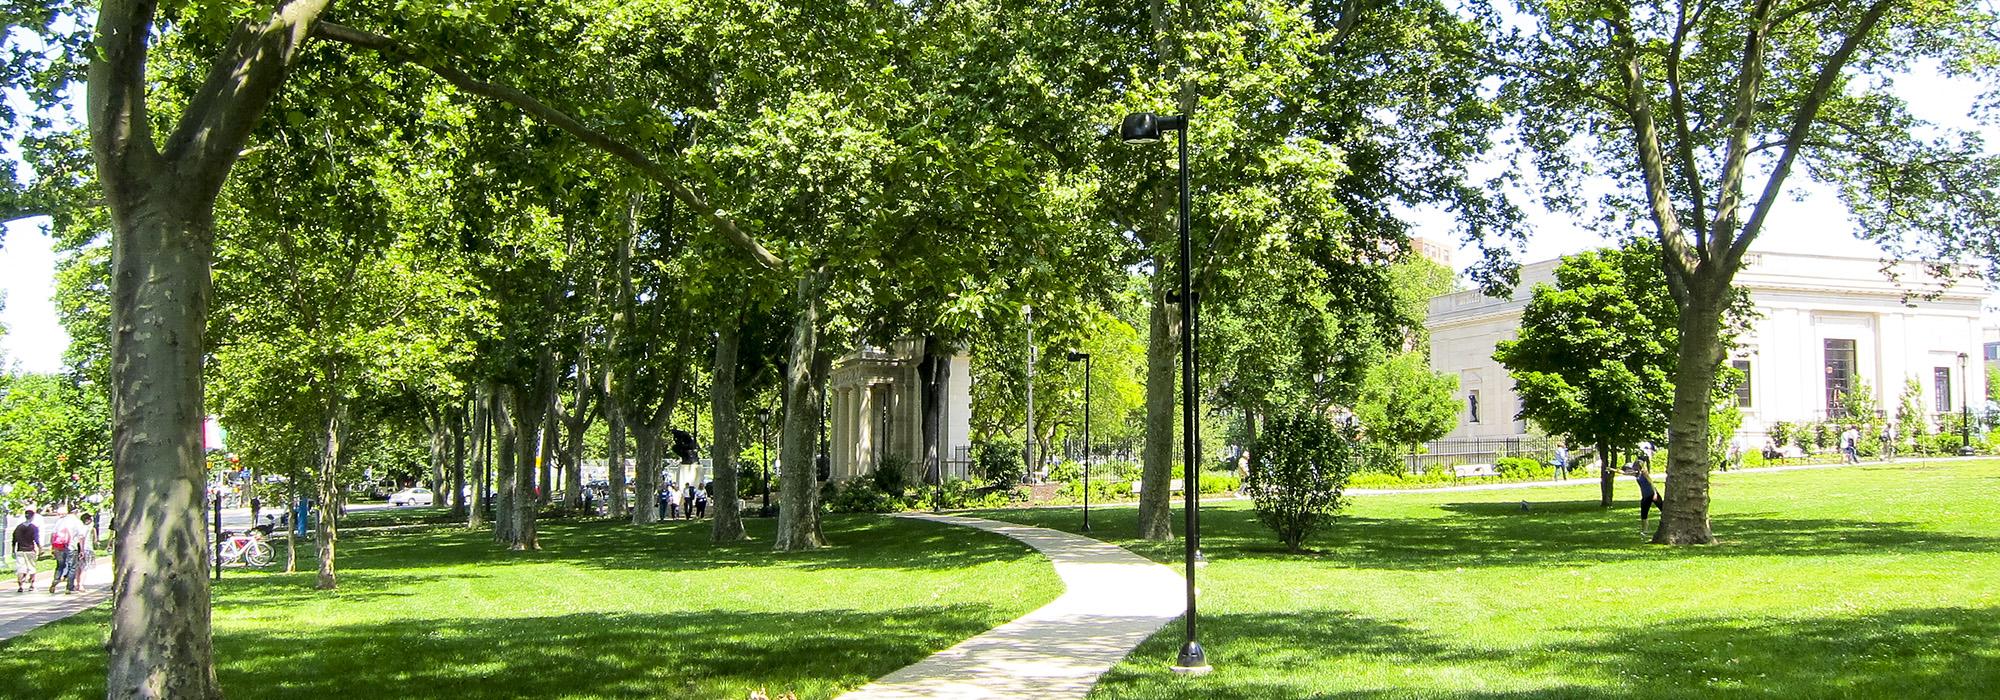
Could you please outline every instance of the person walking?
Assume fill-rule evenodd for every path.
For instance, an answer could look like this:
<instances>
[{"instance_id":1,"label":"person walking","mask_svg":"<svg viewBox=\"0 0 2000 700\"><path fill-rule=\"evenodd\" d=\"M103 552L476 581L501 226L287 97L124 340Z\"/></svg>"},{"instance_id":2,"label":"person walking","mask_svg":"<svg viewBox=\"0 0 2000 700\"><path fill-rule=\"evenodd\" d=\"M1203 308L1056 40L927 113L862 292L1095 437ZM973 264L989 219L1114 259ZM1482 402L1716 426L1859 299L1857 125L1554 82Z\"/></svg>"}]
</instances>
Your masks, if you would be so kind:
<instances>
[{"instance_id":1,"label":"person walking","mask_svg":"<svg viewBox=\"0 0 2000 700\"><path fill-rule=\"evenodd\" d=\"M15 553L15 569L17 577L17 594L35 588L37 576L37 562L40 552L40 528L34 522L37 513L32 509L25 510L23 521L15 527L12 533L12 542Z\"/></svg>"},{"instance_id":2,"label":"person walking","mask_svg":"<svg viewBox=\"0 0 2000 700\"><path fill-rule=\"evenodd\" d=\"M1641 495L1641 507L1639 531L1642 535L1647 534L1647 524L1651 508L1658 506L1664 518L1664 499L1656 489L1651 479L1649 466L1644 459L1635 463L1635 476Z\"/></svg>"},{"instance_id":3,"label":"person walking","mask_svg":"<svg viewBox=\"0 0 2000 700\"><path fill-rule=\"evenodd\" d=\"M695 494L695 518L704 518L709 501L709 497L707 491L702 489L696 489Z\"/></svg>"},{"instance_id":4,"label":"person walking","mask_svg":"<svg viewBox=\"0 0 2000 700\"><path fill-rule=\"evenodd\" d=\"M1845 464L1858 464L1858 447L1859 431L1852 426L1848 426L1840 435L1840 447L1845 457Z\"/></svg>"},{"instance_id":5,"label":"person walking","mask_svg":"<svg viewBox=\"0 0 2000 700\"><path fill-rule=\"evenodd\" d=\"M95 534L91 525L94 516L88 512L78 516L75 532L71 536L70 556L71 560L69 568L64 577L67 594L83 590L80 581L83 574L94 562L96 545Z\"/></svg>"},{"instance_id":6,"label":"person walking","mask_svg":"<svg viewBox=\"0 0 2000 700\"><path fill-rule=\"evenodd\" d=\"M1894 461L1897 450L1897 432L1894 423L1885 423L1881 433L1881 456L1884 461Z\"/></svg>"},{"instance_id":7,"label":"person walking","mask_svg":"<svg viewBox=\"0 0 2000 700\"><path fill-rule=\"evenodd\" d=\"M52 526L50 544L57 563L55 575L52 579L49 591L52 595L58 586L71 578L75 560L75 550L80 543L77 539L77 533L80 528L80 523L74 515L65 509Z\"/></svg>"},{"instance_id":8,"label":"person walking","mask_svg":"<svg viewBox=\"0 0 2000 700\"><path fill-rule=\"evenodd\" d=\"M1558 478L1565 478L1568 472L1569 456L1566 443L1558 443L1555 450L1554 456L1550 463Z\"/></svg>"},{"instance_id":9,"label":"person walking","mask_svg":"<svg viewBox=\"0 0 2000 700\"><path fill-rule=\"evenodd\" d=\"M694 498L695 490L692 482L683 484L681 492L682 517L686 519L693 519L694 515Z\"/></svg>"}]
</instances>

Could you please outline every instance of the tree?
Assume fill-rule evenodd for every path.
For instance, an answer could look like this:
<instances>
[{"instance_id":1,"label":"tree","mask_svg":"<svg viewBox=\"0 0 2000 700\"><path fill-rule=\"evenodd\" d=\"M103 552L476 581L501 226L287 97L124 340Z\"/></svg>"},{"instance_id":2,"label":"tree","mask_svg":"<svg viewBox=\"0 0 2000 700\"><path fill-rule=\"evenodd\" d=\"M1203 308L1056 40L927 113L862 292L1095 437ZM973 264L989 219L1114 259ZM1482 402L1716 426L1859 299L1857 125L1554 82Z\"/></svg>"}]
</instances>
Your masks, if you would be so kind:
<instances>
[{"instance_id":1,"label":"tree","mask_svg":"<svg viewBox=\"0 0 2000 700\"><path fill-rule=\"evenodd\" d=\"M1734 4L1689 0L1590 0L1579 3L1520 0L1474 6L1496 38L1483 57L1506 77L1501 95L1521 116L1522 143L1533 149L1541 173L1607 172L1622 187L1606 198L1608 228L1624 230L1643 220L1662 250L1661 267L1679 315L1680 346L1674 368L1666 507L1656 543L1701 545L1714 540L1708 519L1709 407L1724 356L1724 316L1732 302L1732 280L1798 171L1837 190L1854 215L1858 235L1894 254L1947 263L1978 251L1999 268L1991 253L2000 201L1994 184L2000 165L1976 134L1936 128L1914 117L1891 89L1898 74L1924 61L1962 75L1990 75L1996 65L1992 10L1972 0L1904 4L1886 0L1764 0ZM1580 209L1579 178L1557 178L1545 199L1560 208ZM1581 167L1574 143L1593 150L1596 169Z\"/></svg>"},{"instance_id":2,"label":"tree","mask_svg":"<svg viewBox=\"0 0 2000 700\"><path fill-rule=\"evenodd\" d=\"M1443 437L1456 427L1460 405L1457 398L1458 377L1432 371L1424 352L1403 352L1370 369L1361 387L1360 398L1355 410L1370 438L1400 446L1411 446Z\"/></svg>"},{"instance_id":3,"label":"tree","mask_svg":"<svg viewBox=\"0 0 2000 700\"><path fill-rule=\"evenodd\" d=\"M1355 436L1343 433L1324 417L1313 412L1275 415L1254 448L1251 467L1243 487L1251 496L1260 521L1273 530L1291 553L1303 553L1303 542L1329 521L1342 504L1342 492L1349 476L1356 470L1360 456Z\"/></svg>"},{"instance_id":4,"label":"tree","mask_svg":"<svg viewBox=\"0 0 2000 700\"><path fill-rule=\"evenodd\" d=\"M1611 506L1617 451L1657 437L1664 429L1671 399L1671 379L1677 358L1678 314L1657 264L1657 245L1637 239L1624 247L1586 252L1566 257L1555 270L1555 286L1538 285L1523 314L1516 339L1497 343L1494 359L1509 370L1522 405L1520 415L1554 434L1595 446L1601 468L1601 506Z\"/></svg>"}]
</instances>

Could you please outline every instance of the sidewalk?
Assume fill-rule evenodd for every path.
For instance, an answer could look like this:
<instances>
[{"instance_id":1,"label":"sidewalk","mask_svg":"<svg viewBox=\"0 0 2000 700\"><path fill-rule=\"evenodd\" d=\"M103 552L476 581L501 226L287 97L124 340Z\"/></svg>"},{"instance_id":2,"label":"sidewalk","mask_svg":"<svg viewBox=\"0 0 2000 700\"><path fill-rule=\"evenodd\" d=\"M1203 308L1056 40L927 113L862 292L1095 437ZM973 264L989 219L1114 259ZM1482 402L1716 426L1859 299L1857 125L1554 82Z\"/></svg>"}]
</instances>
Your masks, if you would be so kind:
<instances>
[{"instance_id":1,"label":"sidewalk","mask_svg":"<svg viewBox=\"0 0 2000 700\"><path fill-rule=\"evenodd\" d=\"M99 555L80 580L82 590L73 594L63 594L60 587L55 595L47 592L53 572L46 571L38 578L39 590L22 593L0 591L0 643L9 640L45 624L59 620L96 605L109 597L112 578L111 558L108 553Z\"/></svg>"},{"instance_id":2,"label":"sidewalk","mask_svg":"<svg viewBox=\"0 0 2000 700\"><path fill-rule=\"evenodd\" d=\"M881 678L841 698L849 700L1014 698L1044 700L1084 697L1102 675L1140 643L1185 611L1184 580L1170 569L1113 545L1069 533L968 517L910 514L900 516L977 528L1005 535L1029 544L1049 558L1067 588L1061 596L1041 608Z\"/></svg>"}]
</instances>

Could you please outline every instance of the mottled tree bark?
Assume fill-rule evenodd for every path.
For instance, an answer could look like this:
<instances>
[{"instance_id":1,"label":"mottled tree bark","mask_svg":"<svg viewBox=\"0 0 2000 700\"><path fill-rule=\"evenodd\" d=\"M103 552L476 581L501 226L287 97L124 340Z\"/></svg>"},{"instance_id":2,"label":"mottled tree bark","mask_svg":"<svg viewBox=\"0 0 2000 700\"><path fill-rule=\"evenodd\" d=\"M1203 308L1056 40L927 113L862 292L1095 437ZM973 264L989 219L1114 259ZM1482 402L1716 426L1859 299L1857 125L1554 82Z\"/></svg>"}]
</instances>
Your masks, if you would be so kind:
<instances>
[{"instance_id":1,"label":"mottled tree bark","mask_svg":"<svg viewBox=\"0 0 2000 700\"><path fill-rule=\"evenodd\" d=\"M1138 535L1141 539L1163 540L1172 539L1171 473L1174 460L1177 358L1180 329L1178 306L1167 301L1169 279L1156 271L1165 269L1166 259L1157 259L1154 273L1147 354L1145 434L1142 455L1142 485L1139 502Z\"/></svg>"},{"instance_id":2,"label":"mottled tree bark","mask_svg":"<svg viewBox=\"0 0 2000 700\"><path fill-rule=\"evenodd\" d=\"M318 569L316 588L329 591L337 586L335 571L335 548L337 537L337 521L343 499L339 476L348 456L345 443L347 429L346 406L337 399L329 398L331 403L324 419L324 437L317 467L316 487L319 501L316 522Z\"/></svg>"},{"instance_id":3,"label":"mottled tree bark","mask_svg":"<svg viewBox=\"0 0 2000 700\"><path fill-rule=\"evenodd\" d=\"M95 25L88 54L85 110L96 175L110 213L112 256L110 362L114 521L117 528L106 684L106 698L169 698L197 700L220 697L213 661L207 528L204 523L205 466L202 453L204 331L210 298L214 203L256 122L281 85L328 0L282 1L260 19L241 21L211 61L203 83L181 104L163 148L154 141L155 118L147 108L147 56L159 4L146 0L105 0L95 4Z\"/></svg>"},{"instance_id":4,"label":"mottled tree bark","mask_svg":"<svg viewBox=\"0 0 2000 700\"><path fill-rule=\"evenodd\" d=\"M515 541L517 524L517 501L522 495L518 490L517 472L524 468L518 460L515 402L517 394L513 386L503 383L493 385L492 404L492 424L494 432L493 453L495 467L493 477L495 487L494 502L494 537L496 542L510 545Z\"/></svg>"},{"instance_id":5,"label":"mottled tree bark","mask_svg":"<svg viewBox=\"0 0 2000 700\"><path fill-rule=\"evenodd\" d=\"M1721 333L1723 313L1728 304L1729 293L1726 284L1721 291L1691 285L1682 311L1673 403L1669 419L1669 444L1665 501L1661 506L1661 522L1653 541L1660 544L1709 544L1714 542L1709 519L1709 418L1716 376L1724 355Z\"/></svg>"},{"instance_id":6,"label":"mottled tree bark","mask_svg":"<svg viewBox=\"0 0 2000 700\"><path fill-rule=\"evenodd\" d=\"M1601 507L1609 507L1613 505L1614 499L1614 488L1617 472L1615 451L1606 443L1600 442L1595 445L1600 462L1601 498Z\"/></svg>"},{"instance_id":7,"label":"mottled tree bark","mask_svg":"<svg viewBox=\"0 0 2000 700\"><path fill-rule=\"evenodd\" d=\"M465 511L467 528L477 528L484 524L487 495L484 490L487 479L487 466L491 462L488 447L492 420L490 399L487 386L483 382L473 389L471 438L472 446L471 480L466 497L469 506Z\"/></svg>"},{"instance_id":8,"label":"mottled tree bark","mask_svg":"<svg viewBox=\"0 0 2000 700\"><path fill-rule=\"evenodd\" d=\"M746 539L740 512L737 459L739 454L736 374L740 336L740 321L738 317L725 314L718 326L711 381L712 454L714 473L713 492L711 498L714 515L710 539L715 542L728 542Z\"/></svg>"},{"instance_id":9,"label":"mottled tree bark","mask_svg":"<svg viewBox=\"0 0 2000 700\"><path fill-rule=\"evenodd\" d=\"M827 545L819 528L818 491L812 453L816 444L812 432L817 420L821 387L814 379L813 366L819 355L818 341L821 281L827 273L821 268L801 276L797 286L797 299L800 309L792 331L783 389L788 395L782 430L779 519L775 547L779 552L816 549Z\"/></svg>"}]
</instances>

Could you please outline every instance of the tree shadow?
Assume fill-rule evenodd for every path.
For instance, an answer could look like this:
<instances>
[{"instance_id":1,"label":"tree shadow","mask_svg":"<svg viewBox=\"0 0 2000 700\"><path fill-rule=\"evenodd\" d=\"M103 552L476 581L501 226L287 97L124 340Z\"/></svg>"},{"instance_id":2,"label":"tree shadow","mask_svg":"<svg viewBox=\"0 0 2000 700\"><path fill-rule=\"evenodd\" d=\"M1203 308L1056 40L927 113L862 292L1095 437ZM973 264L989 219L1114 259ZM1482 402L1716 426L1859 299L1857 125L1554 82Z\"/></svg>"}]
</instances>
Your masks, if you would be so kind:
<instances>
[{"instance_id":1,"label":"tree shadow","mask_svg":"<svg viewBox=\"0 0 2000 700\"><path fill-rule=\"evenodd\" d=\"M830 696L921 659L942 648L987 629L995 612L984 606L930 606L871 613L836 611L765 613L701 610L669 614L583 614L495 619L449 619L316 627L291 634L219 630L215 636L219 681L249 698L433 698L454 700L536 697L637 697L742 698L754 689L797 693L801 698ZM104 657L92 653L57 663L42 657L36 663L8 664L0 689L3 697L103 697Z\"/></svg>"}]
</instances>

